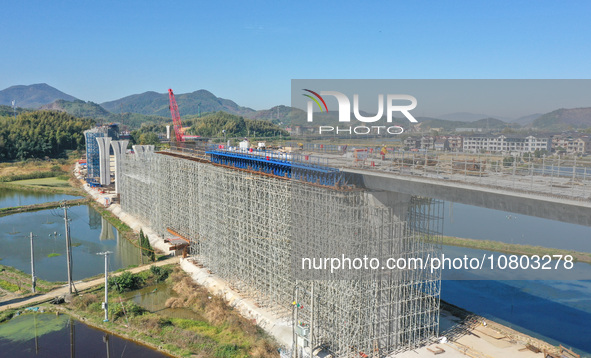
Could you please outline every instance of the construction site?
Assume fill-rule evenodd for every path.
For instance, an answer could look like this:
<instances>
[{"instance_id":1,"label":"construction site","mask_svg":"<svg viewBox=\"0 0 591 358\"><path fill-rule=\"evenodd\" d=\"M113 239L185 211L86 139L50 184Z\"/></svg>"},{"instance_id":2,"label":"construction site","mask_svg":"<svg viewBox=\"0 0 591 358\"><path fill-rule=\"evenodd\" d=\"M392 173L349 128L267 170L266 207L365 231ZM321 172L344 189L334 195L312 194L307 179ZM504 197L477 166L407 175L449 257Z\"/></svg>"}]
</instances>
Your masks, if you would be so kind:
<instances>
[{"instance_id":1,"label":"construction site","mask_svg":"<svg viewBox=\"0 0 591 358\"><path fill-rule=\"evenodd\" d=\"M288 348L299 354L311 355L323 351L336 356L382 356L411 349L430 342L438 335L439 315L440 271L402 270L370 273L348 270L336 276L299 271L298 260L303 257L332 257L339 254L368 256L385 259L391 257L423 257L436 254L440 249L438 238L441 234L441 203L429 199L393 193L367 191L362 186L349 184L340 171L317 164L306 164L295 156L211 148L200 155L183 153L178 150L154 152L153 148L136 146L135 153L121 155L120 171L117 175L122 210L138 218L164 237L173 233L189 242L188 254L196 264L206 268L246 296L256 299L257 304L291 320L293 327L293 346Z\"/></svg>"},{"instance_id":2,"label":"construction site","mask_svg":"<svg viewBox=\"0 0 591 358\"><path fill-rule=\"evenodd\" d=\"M442 203L433 199L385 191L367 190L361 182L330 166L326 159L290 152L269 151L264 148L186 143L174 95L169 89L175 144L165 151L156 151L151 145L133 145L133 151L127 151L128 141L111 138L108 127L87 131L87 182L111 186L110 165L111 146L114 159L115 187L122 211L140 221L195 265L223 280L233 289L290 326L291 336L278 339L291 356L382 357L416 348L433 342L439 332L441 271L427 269L367 270L345 269L338 272L304 269L303 260L341 257L360 258L368 257L384 262L390 258L425 258L437 256L441 249Z\"/></svg>"}]
</instances>

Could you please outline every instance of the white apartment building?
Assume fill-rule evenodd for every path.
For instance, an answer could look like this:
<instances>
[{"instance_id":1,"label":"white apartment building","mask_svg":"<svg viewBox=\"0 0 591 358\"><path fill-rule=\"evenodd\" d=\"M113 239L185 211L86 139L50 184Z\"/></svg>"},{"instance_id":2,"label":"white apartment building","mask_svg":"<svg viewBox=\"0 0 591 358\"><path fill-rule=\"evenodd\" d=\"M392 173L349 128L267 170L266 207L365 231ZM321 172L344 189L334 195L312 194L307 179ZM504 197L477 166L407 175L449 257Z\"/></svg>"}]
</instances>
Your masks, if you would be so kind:
<instances>
[{"instance_id":1,"label":"white apartment building","mask_svg":"<svg viewBox=\"0 0 591 358\"><path fill-rule=\"evenodd\" d=\"M539 137L531 135L526 136L510 135L501 135L497 136L487 135L474 135L464 137L463 144L463 151L466 152L477 153L482 151L489 152L493 152L518 155L535 152L535 150L545 150L550 151L552 142L550 137Z\"/></svg>"}]
</instances>

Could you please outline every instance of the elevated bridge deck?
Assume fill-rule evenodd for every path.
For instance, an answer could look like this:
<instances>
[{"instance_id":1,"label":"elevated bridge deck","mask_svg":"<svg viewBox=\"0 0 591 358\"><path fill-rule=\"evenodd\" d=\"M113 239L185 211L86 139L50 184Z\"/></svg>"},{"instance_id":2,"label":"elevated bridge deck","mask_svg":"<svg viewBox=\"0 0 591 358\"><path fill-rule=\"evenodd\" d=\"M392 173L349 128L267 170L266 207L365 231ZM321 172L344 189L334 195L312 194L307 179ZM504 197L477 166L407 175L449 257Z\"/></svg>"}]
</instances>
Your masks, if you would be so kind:
<instances>
[{"instance_id":1,"label":"elevated bridge deck","mask_svg":"<svg viewBox=\"0 0 591 358\"><path fill-rule=\"evenodd\" d=\"M591 226L591 168L587 168L584 162L575 163L570 168L568 161L557 162L549 159L540 166L533 162L517 165L517 160L508 166L485 157L477 159L458 155L444 159L427 153L388 155L383 160L378 153L367 153L367 157L360 158L348 155L344 152L315 152L303 151L295 153L232 151L213 149L205 151L194 151L183 149L169 152L180 152L184 155L208 159L213 163L272 174L278 176L331 186L353 183L370 189L424 196L443 200L544 218L582 225Z\"/></svg>"}]
</instances>

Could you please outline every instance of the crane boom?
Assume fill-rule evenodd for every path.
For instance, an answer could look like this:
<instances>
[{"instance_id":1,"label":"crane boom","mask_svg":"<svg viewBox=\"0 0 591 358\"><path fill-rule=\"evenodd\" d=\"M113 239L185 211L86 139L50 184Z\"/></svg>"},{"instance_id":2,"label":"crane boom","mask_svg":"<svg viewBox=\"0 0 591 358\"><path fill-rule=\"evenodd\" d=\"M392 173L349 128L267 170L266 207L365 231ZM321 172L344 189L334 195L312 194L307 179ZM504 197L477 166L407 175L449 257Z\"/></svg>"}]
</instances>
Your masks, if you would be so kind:
<instances>
[{"instance_id":1,"label":"crane boom","mask_svg":"<svg viewBox=\"0 0 591 358\"><path fill-rule=\"evenodd\" d=\"M174 94L172 89L168 89L169 97L169 105L173 122L173 126L175 137L177 142L183 142L184 138L182 134L182 126L178 106L176 102Z\"/></svg>"}]
</instances>

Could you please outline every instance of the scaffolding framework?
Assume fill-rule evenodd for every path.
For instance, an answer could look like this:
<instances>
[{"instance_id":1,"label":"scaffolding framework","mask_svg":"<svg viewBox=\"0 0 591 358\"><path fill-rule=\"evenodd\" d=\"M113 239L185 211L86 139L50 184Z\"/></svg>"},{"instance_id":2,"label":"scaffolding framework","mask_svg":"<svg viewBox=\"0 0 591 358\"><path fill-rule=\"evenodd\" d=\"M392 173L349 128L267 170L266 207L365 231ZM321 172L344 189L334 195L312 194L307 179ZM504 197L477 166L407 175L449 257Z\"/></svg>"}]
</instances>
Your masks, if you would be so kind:
<instances>
[{"instance_id":1,"label":"scaffolding framework","mask_svg":"<svg viewBox=\"0 0 591 358\"><path fill-rule=\"evenodd\" d=\"M438 254L440 247L442 203L429 199L356 189L328 187L242 169L212 164L202 159L164 153L147 152L122 155L121 172L121 203L123 211L134 215L163 235L170 229L190 239L193 258L259 304L293 319L295 348L323 348L337 356L381 356L414 348L428 342L438 335L440 279L440 272L427 270L393 270L368 273L346 271L336 279L298 270L298 259L306 255L330 257L341 254L366 255L384 260L391 257L426 257Z\"/></svg>"},{"instance_id":2,"label":"scaffolding framework","mask_svg":"<svg viewBox=\"0 0 591 358\"><path fill-rule=\"evenodd\" d=\"M95 129L84 131L86 143L87 170L87 177L90 179L94 179L100 176L100 165L99 148L99 144L96 139L100 137L104 137L106 134Z\"/></svg>"}]
</instances>

